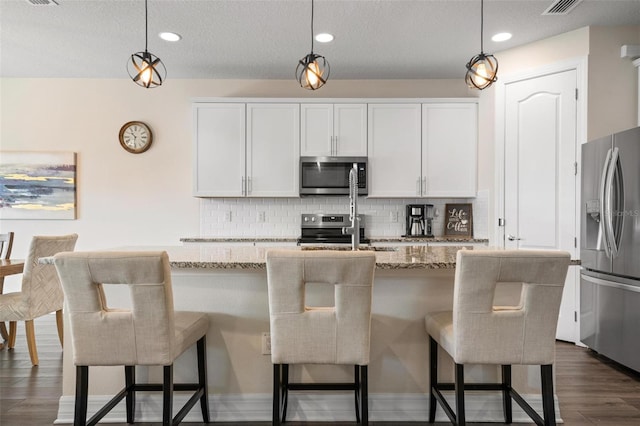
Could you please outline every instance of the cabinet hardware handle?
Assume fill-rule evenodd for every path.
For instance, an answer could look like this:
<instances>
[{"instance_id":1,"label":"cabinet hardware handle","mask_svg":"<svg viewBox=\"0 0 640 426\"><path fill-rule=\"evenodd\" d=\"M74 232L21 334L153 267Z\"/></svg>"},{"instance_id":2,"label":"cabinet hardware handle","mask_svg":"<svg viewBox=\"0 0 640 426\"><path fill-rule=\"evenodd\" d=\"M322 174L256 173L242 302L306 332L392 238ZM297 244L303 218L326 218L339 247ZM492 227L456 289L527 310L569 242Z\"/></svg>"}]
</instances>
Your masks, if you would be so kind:
<instances>
[{"instance_id":1,"label":"cabinet hardware handle","mask_svg":"<svg viewBox=\"0 0 640 426\"><path fill-rule=\"evenodd\" d=\"M427 181L426 177L423 177L422 195L426 195L427 191Z\"/></svg>"},{"instance_id":2,"label":"cabinet hardware handle","mask_svg":"<svg viewBox=\"0 0 640 426\"><path fill-rule=\"evenodd\" d=\"M247 195L251 195L252 193L252 179L251 177L247 177L247 187L248 185Z\"/></svg>"},{"instance_id":3,"label":"cabinet hardware handle","mask_svg":"<svg viewBox=\"0 0 640 426\"><path fill-rule=\"evenodd\" d=\"M243 175L242 179L241 188L241 193L244 197L245 193L245 178Z\"/></svg>"},{"instance_id":4,"label":"cabinet hardware handle","mask_svg":"<svg viewBox=\"0 0 640 426\"><path fill-rule=\"evenodd\" d=\"M335 144L334 155L338 156L338 136L334 136Z\"/></svg>"},{"instance_id":5,"label":"cabinet hardware handle","mask_svg":"<svg viewBox=\"0 0 640 426\"><path fill-rule=\"evenodd\" d=\"M419 197L421 190L421 180L419 176L416 181L416 193Z\"/></svg>"}]
</instances>

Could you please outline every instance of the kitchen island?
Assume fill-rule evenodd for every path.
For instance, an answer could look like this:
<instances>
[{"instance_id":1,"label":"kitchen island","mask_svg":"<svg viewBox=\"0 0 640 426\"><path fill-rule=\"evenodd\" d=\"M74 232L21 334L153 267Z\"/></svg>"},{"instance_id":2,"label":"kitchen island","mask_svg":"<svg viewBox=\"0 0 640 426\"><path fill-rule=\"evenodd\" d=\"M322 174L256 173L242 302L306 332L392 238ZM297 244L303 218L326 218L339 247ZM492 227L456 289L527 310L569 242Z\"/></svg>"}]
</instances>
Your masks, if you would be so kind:
<instances>
[{"instance_id":1,"label":"kitchen island","mask_svg":"<svg viewBox=\"0 0 640 426\"><path fill-rule=\"evenodd\" d=\"M209 395L212 421L268 421L271 417L272 366L268 352L268 340L262 336L269 331L269 317L265 255L268 249L314 250L319 247L280 247L274 246L246 246L193 244L177 247L129 247L122 250L167 250L172 270L175 309L208 312L212 325L207 335ZM486 247L460 246L456 247L401 246L397 247L373 248L377 258L372 309L371 362L369 368L370 420L375 421L425 421L428 417L427 391L428 385L428 349L424 318L427 313L451 309L456 254L458 250L486 250ZM325 421L354 420L352 395L325 393L318 394L294 393L290 397L288 418ZM123 386L122 368L96 367L90 369L89 411L105 402ZM467 394L467 419L471 421L502 421L501 395L497 393ZM66 333L63 373L64 379L57 423L69 422L72 418L75 380L70 333ZM352 374L352 367L308 365L291 367L292 380L348 381ZM539 367L513 366L513 384L534 407L541 410ZM175 363L175 383L195 379L195 352L192 348ZM159 421L160 395L150 395L138 398L140 406L138 421ZM308 306L333 306L333 291L309 285L306 293ZM487 366L470 366L465 372L468 381L484 382L498 379L498 368ZM108 286L107 297L110 308L129 307L129 293L121 286ZM140 368L136 369L139 383L145 380L161 381L161 367ZM453 365L445 354L440 353L441 378L452 379ZM516 304L519 296L519 289L501 292L499 304ZM124 420L124 407L119 406L107 417L115 421ZM528 416L514 407L514 421L526 420ZM201 421L197 409L187 416L186 421ZM177 393L174 406L180 406L188 396ZM444 414L438 409L437 419L446 420Z\"/></svg>"}]
</instances>

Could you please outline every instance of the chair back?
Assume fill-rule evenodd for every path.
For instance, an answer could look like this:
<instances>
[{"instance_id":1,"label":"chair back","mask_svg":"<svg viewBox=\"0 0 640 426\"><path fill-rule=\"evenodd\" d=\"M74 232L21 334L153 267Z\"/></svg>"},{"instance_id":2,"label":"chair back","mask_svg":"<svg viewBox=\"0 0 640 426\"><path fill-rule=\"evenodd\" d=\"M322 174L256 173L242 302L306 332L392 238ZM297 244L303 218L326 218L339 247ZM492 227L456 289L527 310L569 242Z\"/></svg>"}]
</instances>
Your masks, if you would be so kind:
<instances>
[{"instance_id":1,"label":"chair back","mask_svg":"<svg viewBox=\"0 0 640 426\"><path fill-rule=\"evenodd\" d=\"M375 265L375 254L370 252L269 250L266 256L268 284L272 362L278 364L314 363L368 365L370 349L370 325L372 289ZM310 283L333 286L335 307L305 307L305 285Z\"/></svg>"},{"instance_id":2,"label":"chair back","mask_svg":"<svg viewBox=\"0 0 640 426\"><path fill-rule=\"evenodd\" d=\"M75 364L84 366L107 365L169 365L174 361L175 328L170 266L167 253L162 251L148 252L88 252L60 253L54 257L55 266L60 276L66 299L66 307L70 321ZM128 286L132 303L131 309L109 309L103 286L123 284Z\"/></svg>"},{"instance_id":3,"label":"chair back","mask_svg":"<svg viewBox=\"0 0 640 426\"><path fill-rule=\"evenodd\" d=\"M73 251L78 237L77 233L63 236L34 236L31 241L29 249L26 257L21 286L22 301L28 313L27 318L31 319L63 309L64 297L57 272L53 265L39 262L39 258L50 257L60 252Z\"/></svg>"},{"instance_id":4,"label":"chair back","mask_svg":"<svg viewBox=\"0 0 640 426\"><path fill-rule=\"evenodd\" d=\"M454 286L453 327L455 339L455 362L462 364L473 363L502 364L552 364L555 357L555 338L559 309L570 257L568 252L560 251L526 250L472 251L460 250L457 254L457 261ZM497 283L522 285L519 305L510 307L493 306Z\"/></svg>"},{"instance_id":5,"label":"chair back","mask_svg":"<svg viewBox=\"0 0 640 426\"><path fill-rule=\"evenodd\" d=\"M6 259L4 260L10 259L12 248L14 235L13 231L5 234L0 234L0 259Z\"/></svg>"}]
</instances>

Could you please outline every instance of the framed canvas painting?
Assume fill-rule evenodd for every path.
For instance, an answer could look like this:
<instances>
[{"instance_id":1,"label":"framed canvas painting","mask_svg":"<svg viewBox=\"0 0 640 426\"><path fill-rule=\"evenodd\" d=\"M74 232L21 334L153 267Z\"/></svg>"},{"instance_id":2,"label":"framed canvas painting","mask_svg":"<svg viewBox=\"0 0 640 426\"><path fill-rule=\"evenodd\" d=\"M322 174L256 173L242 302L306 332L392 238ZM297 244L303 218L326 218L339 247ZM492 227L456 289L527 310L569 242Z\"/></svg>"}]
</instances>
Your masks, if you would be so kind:
<instances>
[{"instance_id":1,"label":"framed canvas painting","mask_svg":"<svg viewBox=\"0 0 640 426\"><path fill-rule=\"evenodd\" d=\"M1 151L0 156L0 219L35 219L39 220L56 219L76 219L76 154L72 152L39 152Z\"/></svg>"}]
</instances>

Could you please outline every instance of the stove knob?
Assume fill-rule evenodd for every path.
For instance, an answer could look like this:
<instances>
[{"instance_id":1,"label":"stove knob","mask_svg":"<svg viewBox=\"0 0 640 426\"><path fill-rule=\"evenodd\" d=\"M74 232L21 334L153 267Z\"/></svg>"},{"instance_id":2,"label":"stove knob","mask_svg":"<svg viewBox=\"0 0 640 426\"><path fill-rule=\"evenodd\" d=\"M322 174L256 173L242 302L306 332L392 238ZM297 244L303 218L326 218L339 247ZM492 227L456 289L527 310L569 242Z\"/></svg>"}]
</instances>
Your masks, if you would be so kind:
<instances>
[{"instance_id":1,"label":"stove knob","mask_svg":"<svg viewBox=\"0 0 640 426\"><path fill-rule=\"evenodd\" d=\"M316 218L314 217L312 217L311 220L313 222L315 222Z\"/></svg>"},{"instance_id":2,"label":"stove knob","mask_svg":"<svg viewBox=\"0 0 640 426\"><path fill-rule=\"evenodd\" d=\"M309 218L307 217L303 217L303 221L306 222L308 222Z\"/></svg>"}]
</instances>

